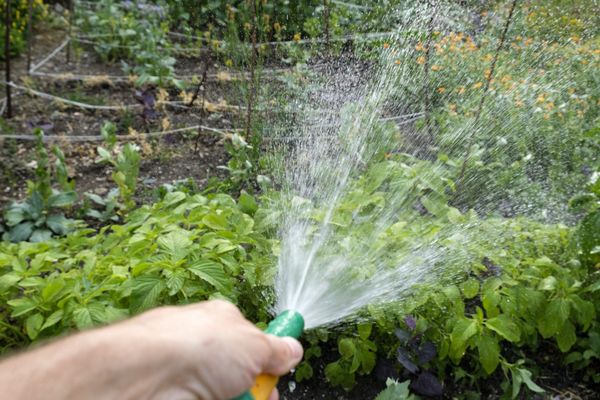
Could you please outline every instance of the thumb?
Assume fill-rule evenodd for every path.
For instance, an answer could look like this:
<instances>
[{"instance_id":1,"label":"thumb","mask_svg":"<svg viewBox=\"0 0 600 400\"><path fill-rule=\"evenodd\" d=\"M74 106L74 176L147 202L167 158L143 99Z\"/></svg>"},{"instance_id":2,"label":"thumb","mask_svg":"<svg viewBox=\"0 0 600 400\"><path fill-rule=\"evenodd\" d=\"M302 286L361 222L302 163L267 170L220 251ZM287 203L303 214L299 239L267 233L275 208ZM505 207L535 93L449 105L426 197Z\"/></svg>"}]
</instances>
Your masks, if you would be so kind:
<instances>
[{"instance_id":1,"label":"thumb","mask_svg":"<svg viewBox=\"0 0 600 400\"><path fill-rule=\"evenodd\" d=\"M300 362L303 356L303 348L299 341L291 337L279 337L271 335L267 335L270 347L270 355L266 361L263 372L271 375L280 376L286 374Z\"/></svg>"}]
</instances>

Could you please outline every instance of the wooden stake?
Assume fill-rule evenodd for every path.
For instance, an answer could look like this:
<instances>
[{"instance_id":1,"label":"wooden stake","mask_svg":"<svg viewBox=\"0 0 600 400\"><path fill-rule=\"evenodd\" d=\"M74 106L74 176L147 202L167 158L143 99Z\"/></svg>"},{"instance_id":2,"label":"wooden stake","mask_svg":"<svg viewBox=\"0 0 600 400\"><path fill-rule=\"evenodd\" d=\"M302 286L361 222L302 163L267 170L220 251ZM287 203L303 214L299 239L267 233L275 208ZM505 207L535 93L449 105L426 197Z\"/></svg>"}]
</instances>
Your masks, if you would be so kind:
<instances>
[{"instance_id":1,"label":"wooden stake","mask_svg":"<svg viewBox=\"0 0 600 400\"><path fill-rule=\"evenodd\" d=\"M27 19L27 33L26 31L27 38L27 74L30 75L32 53L31 55L32 47L32 22L33 4L33 0L28 0Z\"/></svg>"},{"instance_id":2,"label":"wooden stake","mask_svg":"<svg viewBox=\"0 0 600 400\"><path fill-rule=\"evenodd\" d=\"M257 13L256 0L249 0L252 12L252 28L251 37L252 45L250 63L250 76L248 92L248 97L246 121L246 140L250 142L252 112L255 90L255 71L257 63Z\"/></svg>"},{"instance_id":3,"label":"wooden stake","mask_svg":"<svg viewBox=\"0 0 600 400\"><path fill-rule=\"evenodd\" d=\"M324 32L326 47L328 51L330 47L330 33L329 26L330 14L329 1L327 0L323 0L324 13L323 14Z\"/></svg>"},{"instance_id":4,"label":"wooden stake","mask_svg":"<svg viewBox=\"0 0 600 400\"><path fill-rule=\"evenodd\" d=\"M69 19L68 36L70 40L72 37L73 13L74 15L74 0L69 0L69 7L68 5L69 13ZM71 45L72 41L68 41L70 42L67 44L66 55L66 62L70 64L71 56Z\"/></svg>"},{"instance_id":5,"label":"wooden stake","mask_svg":"<svg viewBox=\"0 0 600 400\"><path fill-rule=\"evenodd\" d=\"M493 77L499 54L506 40L506 37L518 0L513 0L501 35L500 42L495 52L485 84L482 96L479 103L475 116L471 134L468 141L466 152L457 181L456 188L454 196L454 200L457 200L463 185L464 176L468 162L470 158L471 148L474 143L476 134L486 97Z\"/></svg>"},{"instance_id":6,"label":"wooden stake","mask_svg":"<svg viewBox=\"0 0 600 400\"><path fill-rule=\"evenodd\" d=\"M5 15L5 27L6 25L5 34L5 79L7 83L11 83L11 56L10 58L11 48L10 42L11 38L11 28L12 24L11 15L12 12L11 7L11 0L6 0ZM12 118L11 86L7 84L6 87L6 103L7 101L6 116L8 118Z\"/></svg>"}]
</instances>

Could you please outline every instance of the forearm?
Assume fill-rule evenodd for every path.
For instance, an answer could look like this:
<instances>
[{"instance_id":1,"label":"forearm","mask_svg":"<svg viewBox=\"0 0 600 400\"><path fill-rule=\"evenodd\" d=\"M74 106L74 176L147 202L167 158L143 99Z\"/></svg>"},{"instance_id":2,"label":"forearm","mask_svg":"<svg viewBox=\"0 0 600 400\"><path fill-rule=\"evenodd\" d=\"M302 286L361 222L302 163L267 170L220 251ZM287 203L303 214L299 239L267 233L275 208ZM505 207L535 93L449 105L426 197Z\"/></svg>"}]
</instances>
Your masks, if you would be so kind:
<instances>
[{"instance_id":1,"label":"forearm","mask_svg":"<svg viewBox=\"0 0 600 400\"><path fill-rule=\"evenodd\" d=\"M0 362L0 387L4 397L16 400L27 399L61 400L68 399L92 400L115 399L149 399L158 391L156 386L165 381L155 376L165 370L160 368L160 355L152 356L157 350L148 342L146 351L140 352L140 347L146 346L147 338L141 329L128 329L126 339L121 334L120 325L81 333L52 343L32 351L21 354ZM129 352L133 339L137 352Z\"/></svg>"}]
</instances>

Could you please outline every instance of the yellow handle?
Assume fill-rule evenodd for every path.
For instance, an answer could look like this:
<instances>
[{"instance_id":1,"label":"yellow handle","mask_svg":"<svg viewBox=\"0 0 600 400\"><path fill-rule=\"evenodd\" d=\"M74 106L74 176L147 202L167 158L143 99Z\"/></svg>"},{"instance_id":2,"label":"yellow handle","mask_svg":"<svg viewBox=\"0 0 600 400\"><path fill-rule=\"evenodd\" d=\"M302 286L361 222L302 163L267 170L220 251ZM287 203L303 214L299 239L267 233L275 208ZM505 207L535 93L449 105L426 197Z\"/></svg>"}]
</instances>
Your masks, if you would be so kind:
<instances>
[{"instance_id":1,"label":"yellow handle","mask_svg":"<svg viewBox=\"0 0 600 400\"><path fill-rule=\"evenodd\" d=\"M255 384L250 391L253 396L255 400L268 400L271 393L277 384L279 378L275 376L267 375L259 375L256 380Z\"/></svg>"}]
</instances>

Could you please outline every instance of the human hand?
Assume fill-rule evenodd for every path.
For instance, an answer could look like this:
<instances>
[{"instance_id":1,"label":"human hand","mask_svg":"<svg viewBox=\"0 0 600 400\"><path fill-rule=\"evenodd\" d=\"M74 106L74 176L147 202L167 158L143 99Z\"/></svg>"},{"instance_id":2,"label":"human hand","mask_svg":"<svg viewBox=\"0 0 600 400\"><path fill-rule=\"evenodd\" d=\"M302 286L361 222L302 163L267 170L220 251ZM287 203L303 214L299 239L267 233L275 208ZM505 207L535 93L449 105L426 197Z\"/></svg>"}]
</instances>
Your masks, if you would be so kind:
<instances>
[{"instance_id":1,"label":"human hand","mask_svg":"<svg viewBox=\"0 0 600 400\"><path fill-rule=\"evenodd\" d=\"M126 321L75 335L8 359L0 364L0 385L7 397L16 400L57 400L72 399L85 400L144 399L163 400L226 400L241 394L250 388L259 374L281 375L286 373L301 360L303 351L299 342L292 338L280 338L265 334L244 318L236 307L224 301L209 301L196 304L177 307L164 307L149 311ZM269 400L275 400L279 397L275 389Z\"/></svg>"},{"instance_id":2,"label":"human hand","mask_svg":"<svg viewBox=\"0 0 600 400\"><path fill-rule=\"evenodd\" d=\"M223 301L210 301L181 307L165 307L148 312L121 324L120 328L126 336L128 331L140 330L150 337L151 345L164 359L164 367L169 373L156 379L163 382L158 392L168 394L165 398L216 399L229 399L250 389L259 373L279 376L288 372L301 360L303 351L299 342L292 338L281 338L265 334L244 318L238 309L230 303ZM269 400L275 400L279 397L275 389Z\"/></svg>"}]
</instances>

